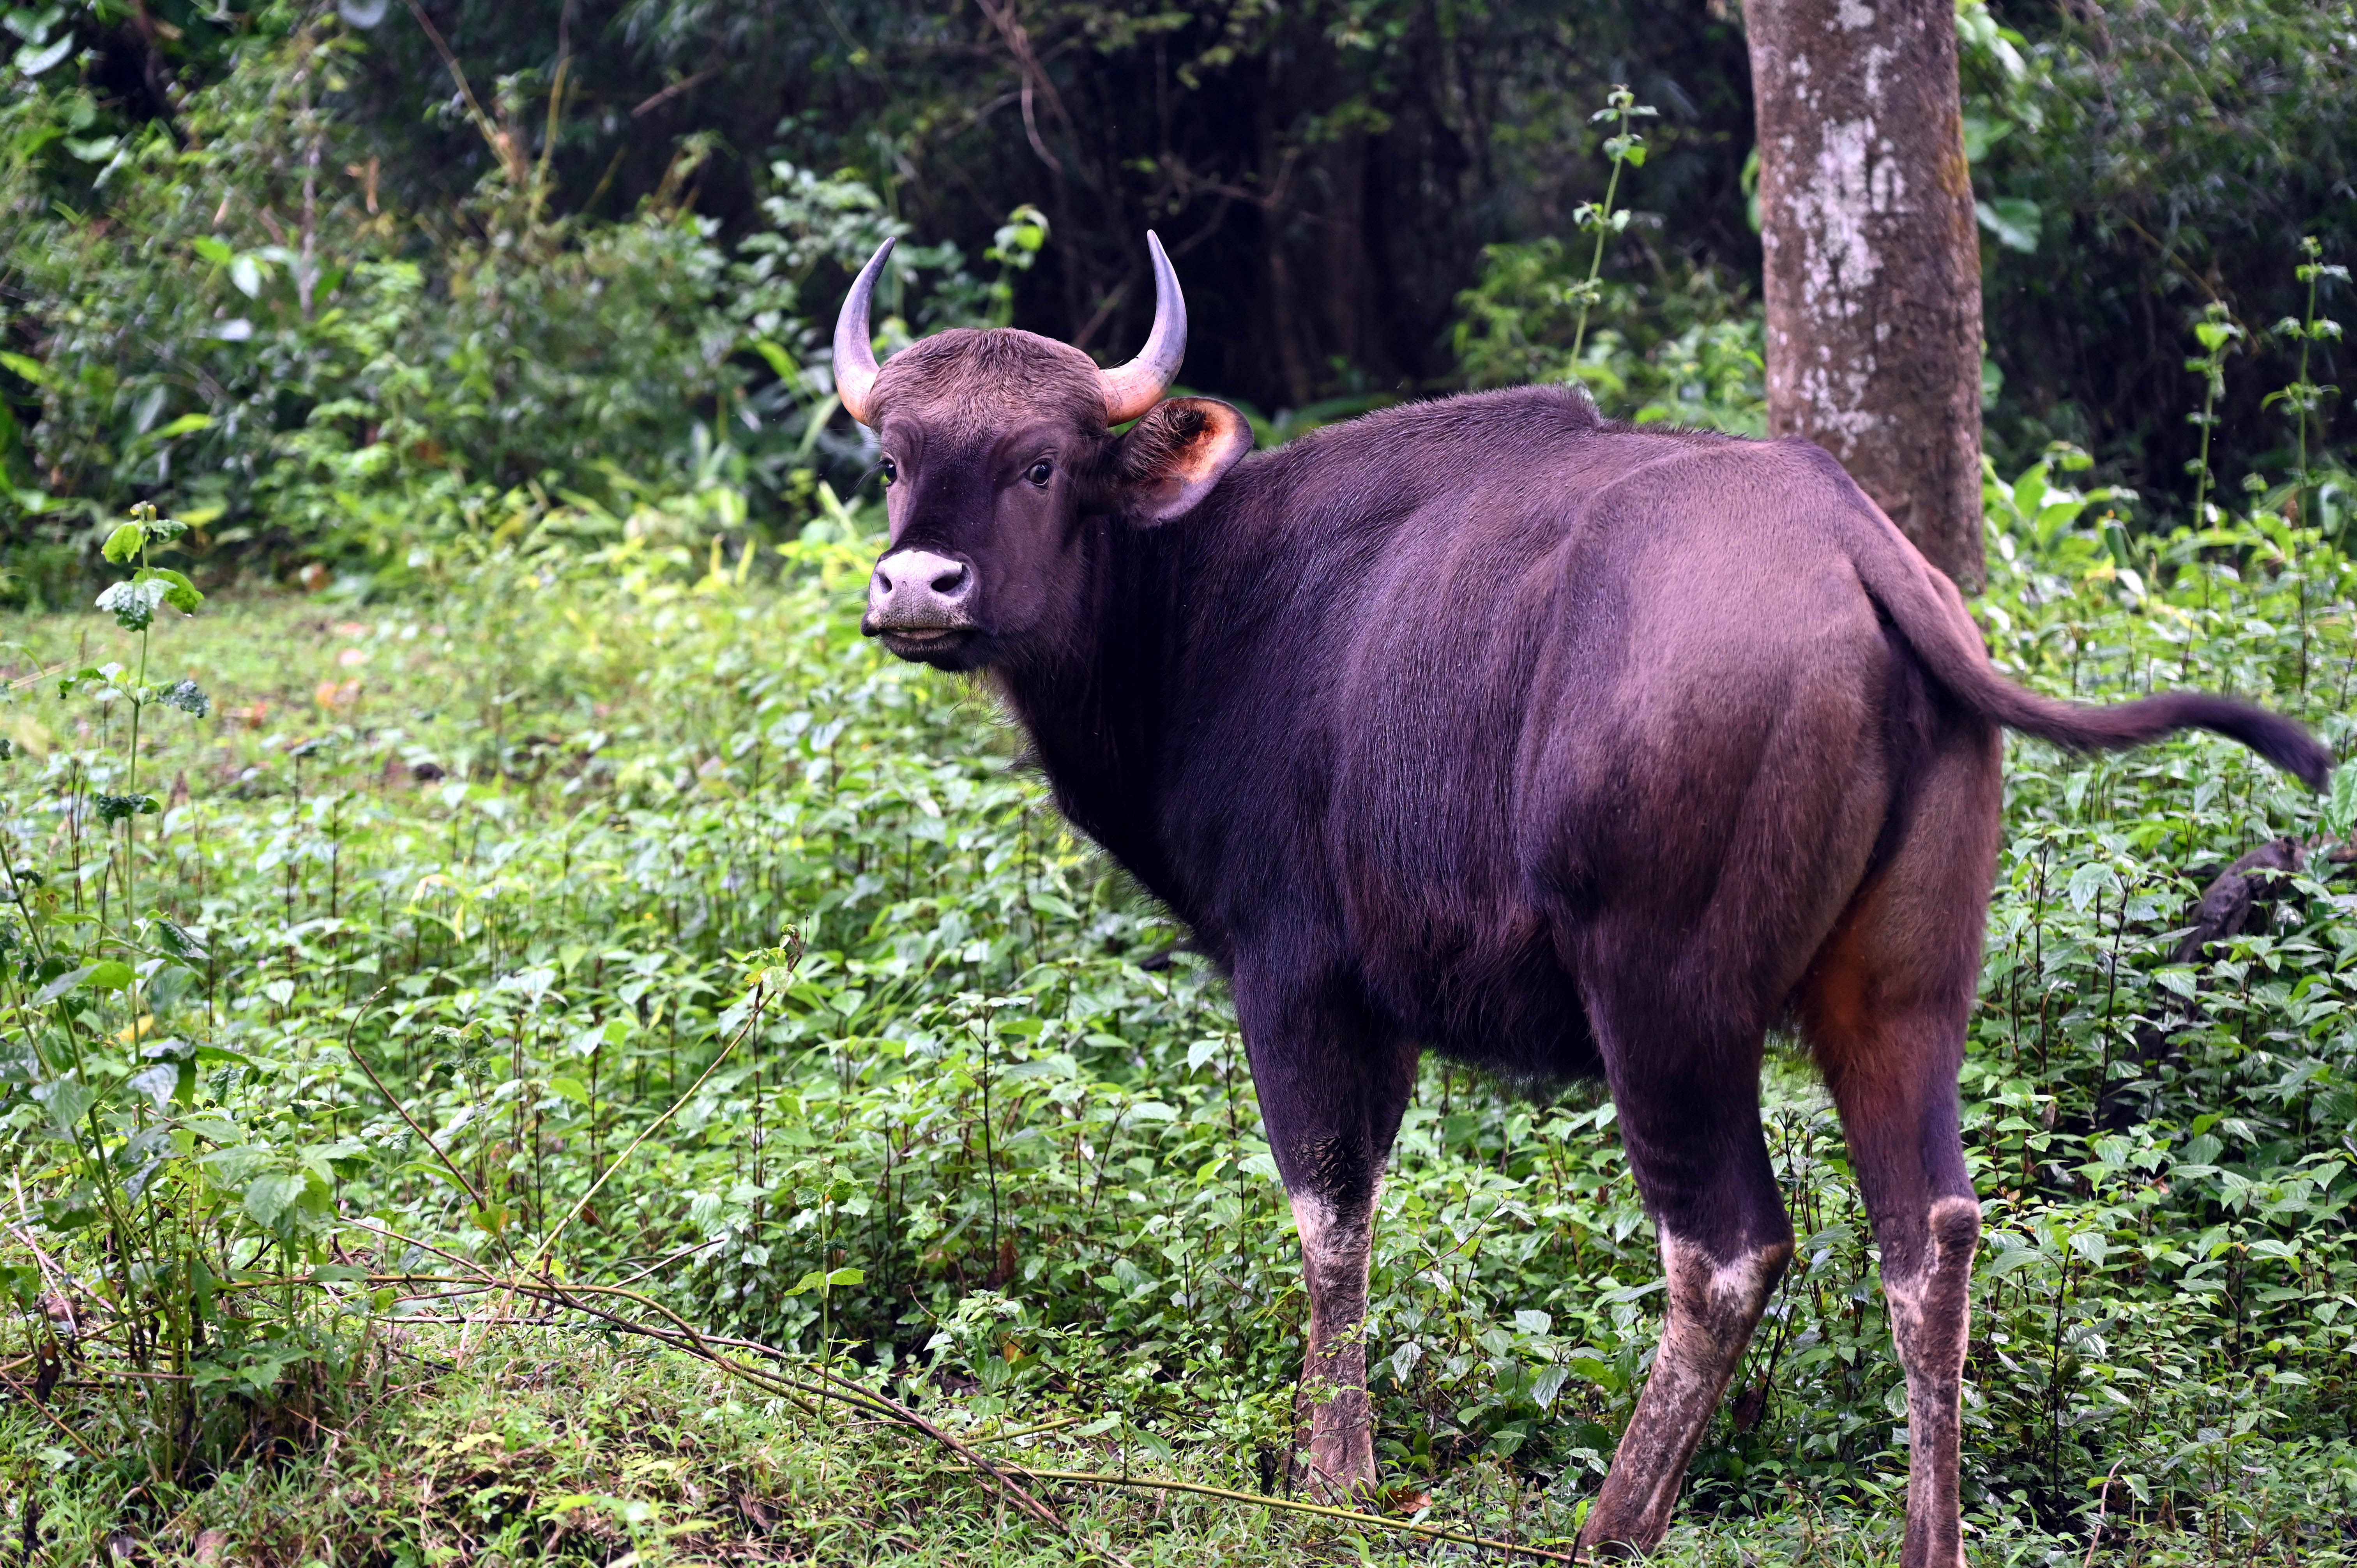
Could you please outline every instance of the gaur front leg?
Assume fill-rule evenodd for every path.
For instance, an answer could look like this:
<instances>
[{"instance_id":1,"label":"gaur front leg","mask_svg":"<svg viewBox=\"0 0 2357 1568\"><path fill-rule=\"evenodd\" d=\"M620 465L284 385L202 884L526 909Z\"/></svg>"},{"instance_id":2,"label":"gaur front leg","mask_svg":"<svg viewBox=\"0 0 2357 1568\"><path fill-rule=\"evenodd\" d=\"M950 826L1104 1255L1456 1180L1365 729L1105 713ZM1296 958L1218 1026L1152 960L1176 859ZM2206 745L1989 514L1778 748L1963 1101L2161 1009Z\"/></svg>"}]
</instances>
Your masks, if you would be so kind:
<instances>
[{"instance_id":1,"label":"gaur front leg","mask_svg":"<svg viewBox=\"0 0 2357 1568\"><path fill-rule=\"evenodd\" d=\"M1413 1086L1416 1052L1382 1036L1356 1010L1329 1001L1263 996L1241 975L1236 989L1238 1008L1269 1143L1287 1190L1302 1246L1310 1316L1297 1420L1307 1427L1304 1469L1310 1483L1340 1495L1372 1490L1376 1482L1364 1334L1374 1213L1381 1175Z\"/></svg>"},{"instance_id":2,"label":"gaur front leg","mask_svg":"<svg viewBox=\"0 0 2357 1568\"><path fill-rule=\"evenodd\" d=\"M1366 1389L1365 1326L1376 1181L1369 1180L1362 1190L1290 1193L1310 1299L1310 1317L1295 1420L1306 1454L1308 1478L1342 1493L1372 1491L1376 1484L1371 1402Z\"/></svg>"}]
</instances>

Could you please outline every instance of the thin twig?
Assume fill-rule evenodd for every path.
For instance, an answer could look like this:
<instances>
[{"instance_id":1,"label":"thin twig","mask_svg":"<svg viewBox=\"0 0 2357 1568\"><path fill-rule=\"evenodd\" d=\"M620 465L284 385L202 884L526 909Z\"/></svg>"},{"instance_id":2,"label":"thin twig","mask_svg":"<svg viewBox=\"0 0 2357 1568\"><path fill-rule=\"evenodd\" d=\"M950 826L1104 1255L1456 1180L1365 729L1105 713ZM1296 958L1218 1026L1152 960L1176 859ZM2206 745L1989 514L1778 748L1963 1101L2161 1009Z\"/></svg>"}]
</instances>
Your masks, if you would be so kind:
<instances>
[{"instance_id":1,"label":"thin twig","mask_svg":"<svg viewBox=\"0 0 2357 1568\"><path fill-rule=\"evenodd\" d=\"M94 1462L101 1457L80 1434L76 1433L14 1379L0 1372L0 1383L4 1383L47 1420Z\"/></svg>"},{"instance_id":2,"label":"thin twig","mask_svg":"<svg viewBox=\"0 0 2357 1568\"><path fill-rule=\"evenodd\" d=\"M475 1204L479 1213L489 1219L490 1206L458 1166L390 1090L353 1042L352 1035L348 1032L345 1047L348 1056L360 1067L379 1092L451 1173L462 1189ZM362 1015L389 987L381 988L361 1004ZM356 1029L360 1015L356 1015L351 1026Z\"/></svg>"},{"instance_id":3,"label":"thin twig","mask_svg":"<svg viewBox=\"0 0 2357 1568\"><path fill-rule=\"evenodd\" d=\"M2115 1479L2121 1466L2127 1461L2124 1457L2115 1463L2104 1479L2099 1496L2097 1515L2093 1527L2088 1552L2083 1568L2091 1568L2098 1547L2103 1537L2107 1511L2108 1489Z\"/></svg>"},{"instance_id":4,"label":"thin twig","mask_svg":"<svg viewBox=\"0 0 2357 1568\"><path fill-rule=\"evenodd\" d=\"M555 1303L623 1330L673 1345L769 1392L846 1402L929 1436L957 1455L1022 1511L1061 1534L1101 1552L993 1462L913 1410L873 1390L828 1372L816 1383L762 1370L720 1352L710 1337L658 1301L622 1287L559 1283L540 1279L511 1279L497 1283L512 1293ZM665 1318L674 1326L667 1329L577 1300L576 1293L620 1298ZM370 1283L457 1283L444 1277L409 1274L371 1274ZM783 1359L783 1353L767 1346L749 1347Z\"/></svg>"},{"instance_id":5,"label":"thin twig","mask_svg":"<svg viewBox=\"0 0 2357 1568\"><path fill-rule=\"evenodd\" d=\"M1040 1424L973 1437L969 1441L975 1445L1003 1442L1062 1430L1089 1420L1089 1416L1084 1413L1071 1416Z\"/></svg>"},{"instance_id":6,"label":"thin twig","mask_svg":"<svg viewBox=\"0 0 2357 1568\"><path fill-rule=\"evenodd\" d=\"M346 1222L441 1257L476 1272L487 1286L497 1283L496 1277L474 1260L404 1235L370 1219L355 1219Z\"/></svg>"},{"instance_id":7,"label":"thin twig","mask_svg":"<svg viewBox=\"0 0 2357 1568\"><path fill-rule=\"evenodd\" d=\"M680 1348L767 1392L801 1402L813 1399L851 1405L884 1421L919 1433L941 1444L1030 1518L1119 1563L1125 1561L1108 1548L1090 1541L1018 1483L1017 1477L1103 1487L1125 1487L1194 1494L1555 1563L1577 1563L1574 1555L1414 1521L1391 1520L1353 1510L1173 1479L1037 1467L987 1458L975 1445L1066 1428L1086 1418L1075 1416L1038 1426L963 1441L899 1401L830 1371L821 1371L816 1381L762 1369L722 1352L722 1345L786 1361L788 1353L764 1344L705 1334L662 1303L628 1288L522 1277L495 1279L469 1262L481 1277L476 1281L407 1273L371 1273L370 1284L425 1284L498 1290L543 1301L587 1316L615 1328ZM596 1305L580 1295L617 1298L669 1321L668 1328ZM494 1319L468 1317L450 1321L492 1326Z\"/></svg>"},{"instance_id":8,"label":"thin twig","mask_svg":"<svg viewBox=\"0 0 2357 1568\"><path fill-rule=\"evenodd\" d=\"M630 113L632 118L641 118L673 99L690 91L719 74L723 67L715 65L662 89L635 106Z\"/></svg>"},{"instance_id":9,"label":"thin twig","mask_svg":"<svg viewBox=\"0 0 2357 1568\"><path fill-rule=\"evenodd\" d=\"M689 1256L720 1244L728 1238L723 1236L681 1249L616 1283L624 1286L633 1284Z\"/></svg>"},{"instance_id":10,"label":"thin twig","mask_svg":"<svg viewBox=\"0 0 2357 1568\"><path fill-rule=\"evenodd\" d=\"M74 1283L70 1275L42 1250L27 1230L11 1224L6 1230L32 1253L52 1290L66 1308L69 1335L78 1340L83 1337L78 1316L73 1311L71 1292ZM24 1208L20 1184L17 1190L20 1210Z\"/></svg>"},{"instance_id":11,"label":"thin twig","mask_svg":"<svg viewBox=\"0 0 2357 1568\"><path fill-rule=\"evenodd\" d=\"M520 153L510 137L493 121L479 103L458 60L449 44L416 0L406 0L407 6L447 67L468 108L471 119L515 186L521 188L526 185Z\"/></svg>"},{"instance_id":12,"label":"thin twig","mask_svg":"<svg viewBox=\"0 0 2357 1568\"><path fill-rule=\"evenodd\" d=\"M1559 1552L1406 1520L1396 1520L1341 1509L1171 1479L1020 1466L1024 1474L1034 1479L1106 1487L1126 1487L1189 1493L1334 1520L1558 1563L1574 1563L1579 1561L1574 1554Z\"/></svg>"},{"instance_id":13,"label":"thin twig","mask_svg":"<svg viewBox=\"0 0 2357 1568\"><path fill-rule=\"evenodd\" d=\"M153 1371L124 1368L111 1367L94 1359L85 1359L82 1364L89 1374L157 1381L189 1382L196 1380L192 1375Z\"/></svg>"},{"instance_id":14,"label":"thin twig","mask_svg":"<svg viewBox=\"0 0 2357 1568\"><path fill-rule=\"evenodd\" d=\"M630 1143L608 1165L563 1219L543 1241L522 1271L528 1275L540 1266L568 1227L585 1210L591 1200L641 1144L688 1103L761 1019L770 991L764 983L756 988L751 1010L741 1026L693 1084Z\"/></svg>"}]
</instances>

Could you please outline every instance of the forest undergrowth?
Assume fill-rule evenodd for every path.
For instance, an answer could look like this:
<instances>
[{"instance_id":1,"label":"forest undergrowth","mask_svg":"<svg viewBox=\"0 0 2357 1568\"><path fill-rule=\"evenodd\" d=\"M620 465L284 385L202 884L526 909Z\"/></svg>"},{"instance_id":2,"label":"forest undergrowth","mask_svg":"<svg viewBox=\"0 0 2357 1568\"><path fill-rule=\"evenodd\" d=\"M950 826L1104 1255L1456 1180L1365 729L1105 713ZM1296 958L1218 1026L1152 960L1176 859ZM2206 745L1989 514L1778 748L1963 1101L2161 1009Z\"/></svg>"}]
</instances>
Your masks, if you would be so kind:
<instances>
[{"instance_id":1,"label":"forest undergrowth","mask_svg":"<svg viewBox=\"0 0 2357 1568\"><path fill-rule=\"evenodd\" d=\"M423 590L386 604L274 596L209 605L168 569L169 521L136 515L109 545L123 582L97 612L7 622L0 1049L1 1558L49 1563L364 1563L1402 1560L1474 1547L1150 1482L1285 1497L1305 1302L1295 1242L1222 989L1167 919L1061 826L980 689L884 658L855 627L877 519L827 496L826 519L768 554L685 545L653 501L629 517L520 495L507 521L417 566ZM2319 800L2228 743L2201 736L2096 761L2011 745L2006 845L1965 1078L1968 1146L1986 1219L1966 1383L1965 1512L1980 1563L2318 1563L2357 1560L2357 888L2346 854L2357 771ZM1428 1061L1383 1198L1370 1333L1386 1520L1566 1552L1642 1380L1661 1307L1653 1240L1596 1090L1525 1099ZM2319 533L2264 508L2165 539L2122 530L2124 498L2074 489L2061 452L1990 491L1992 585L1978 609L2001 665L2046 690L2092 698L2197 686L2267 700L2351 750L2355 568ZM1766 1112L1801 1251L1698 1460L1664 1563L1879 1563L1894 1552L1905 1482L1903 1402L1867 1232L1833 1112L1803 1057L1779 1045ZM2245 852L2288 839L2235 930L2187 951L2202 888Z\"/></svg>"}]
</instances>

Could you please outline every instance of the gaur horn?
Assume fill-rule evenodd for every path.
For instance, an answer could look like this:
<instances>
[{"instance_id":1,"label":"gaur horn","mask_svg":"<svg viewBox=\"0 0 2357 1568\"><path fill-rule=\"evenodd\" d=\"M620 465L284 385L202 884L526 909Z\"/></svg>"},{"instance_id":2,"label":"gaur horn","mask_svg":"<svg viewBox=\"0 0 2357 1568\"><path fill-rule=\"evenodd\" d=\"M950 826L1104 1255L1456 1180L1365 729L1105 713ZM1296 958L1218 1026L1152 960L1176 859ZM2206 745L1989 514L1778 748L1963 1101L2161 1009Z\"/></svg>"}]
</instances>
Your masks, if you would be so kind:
<instances>
[{"instance_id":1,"label":"gaur horn","mask_svg":"<svg viewBox=\"0 0 2357 1568\"><path fill-rule=\"evenodd\" d=\"M1147 238L1156 279L1157 314L1149 337L1140 354L1126 365L1100 371L1108 426L1139 418L1155 406L1176 376L1184 358L1187 335L1187 311L1176 274L1156 234L1149 231Z\"/></svg>"},{"instance_id":2,"label":"gaur horn","mask_svg":"<svg viewBox=\"0 0 2357 1568\"><path fill-rule=\"evenodd\" d=\"M868 323L873 291L896 242L887 238L858 274L840 310L834 338L834 371L837 392L845 410L862 424L870 424L870 394L878 372Z\"/></svg>"},{"instance_id":3,"label":"gaur horn","mask_svg":"<svg viewBox=\"0 0 2357 1568\"><path fill-rule=\"evenodd\" d=\"M1184 358L1187 330L1186 309L1176 274L1157 236L1149 231L1147 238L1157 283L1157 317L1140 356L1122 367L1099 371L1108 425L1136 419L1152 408L1173 380ZM895 242L888 238L859 273L840 311L834 338L834 363L836 390L845 412L863 424L870 423L870 394L879 370L872 349L869 319L873 290Z\"/></svg>"}]
</instances>

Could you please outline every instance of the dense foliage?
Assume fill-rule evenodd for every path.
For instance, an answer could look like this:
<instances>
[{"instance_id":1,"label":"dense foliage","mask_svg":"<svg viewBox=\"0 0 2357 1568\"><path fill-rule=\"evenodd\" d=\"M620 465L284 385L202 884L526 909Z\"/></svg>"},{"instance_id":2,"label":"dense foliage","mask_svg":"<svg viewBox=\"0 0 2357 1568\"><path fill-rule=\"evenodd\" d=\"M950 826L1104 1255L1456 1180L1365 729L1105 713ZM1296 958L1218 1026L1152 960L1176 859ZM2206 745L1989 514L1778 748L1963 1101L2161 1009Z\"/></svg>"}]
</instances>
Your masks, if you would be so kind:
<instances>
[{"instance_id":1,"label":"dense foliage","mask_svg":"<svg viewBox=\"0 0 2357 1568\"><path fill-rule=\"evenodd\" d=\"M689 1322L834 1360L974 1428L1071 1419L1065 1454L1261 1487L1284 1452L1303 1308L1291 1236L1223 998L1159 918L1060 827L970 689L883 659L852 627L873 518L837 508L761 582L752 557L663 542L658 519L710 506L692 494L623 518L561 501L515 512L492 550L420 564L438 591L407 607L321 614L296 602L180 618L192 591L150 561L170 526L135 519L112 542L132 576L102 617L25 623L9 727L7 1053L13 1363L48 1391L0 1415L70 1557L71 1525L240 1529L242 1457L307 1453L307 1423L347 1423L416 1356L469 1356L435 1325L490 1304L468 1270L558 1261L565 1277L649 1292ZM2351 1377L2357 1289L2345 1212L2357 1186L2357 924L2327 837L2251 929L2207 955L2173 950L2207 870L2281 832L2318 833L2319 804L2229 744L2201 737L2092 765L2016 748L2007 848L1967 1077L1971 1153L1990 1222L1975 1305L1967 1482L1975 1529L2027 1545L2103 1517L2156 1551L2323 1560L2357 1504ZM1650 1230L1594 1092L1528 1102L1429 1064L1383 1201L1373 1328L1385 1469L1456 1509L1561 1535L1590 1491L1642 1375L1659 1293ZM2183 532L2128 566L2113 512L2045 466L1990 489L1997 547L1986 617L2004 664L2049 689L2084 695L2190 683L2264 693L2347 742L2353 566L2316 534L2260 511L2210 542ZM1803 1250L1696 1472L1695 1517L1792 1522L1803 1498L1888 1524L1903 1423L1865 1227L1825 1097L1796 1059L1773 1074L1769 1117ZM505 1501L388 1494L379 1541L489 1551L587 1505L507 1472ZM898 1473L788 1410L712 1397L802 1466ZM320 1520L297 1508L253 1553L295 1563ZM691 1505L684 1472L611 1490ZM2325 812L2343 835L2357 796L2345 779ZM900 1518L888 1487L854 1506Z\"/></svg>"},{"instance_id":2,"label":"dense foliage","mask_svg":"<svg viewBox=\"0 0 2357 1568\"><path fill-rule=\"evenodd\" d=\"M662 487L725 476L748 500L733 537L786 538L812 514L818 480L846 493L862 473L858 435L828 403L823 345L808 332L860 253L888 231L919 239L887 300L910 324L1014 319L1113 356L1134 346L1149 306L1140 230L1162 229L1194 299L1189 378L1285 424L1436 389L1577 374L1625 413L1756 424L1758 255L1748 213L1751 124L1740 18L1730 7L1326 0L1306 6L869 3L710 6L696 0L452 0L437 5L64 1L5 13L16 50L0 70L0 283L9 307L0 390L9 589L20 602L62 603L89 569L108 520L143 498L200 522L190 542L214 578L241 564L403 578L411 532L461 529L518 485L623 505L616 472ZM2353 83L2345 14L2320 0L2145 1L2078 10L1972 2L1958 11L1988 301L1990 446L2008 472L2068 439L2174 517L2190 516L2202 372L2184 365L2185 332L2214 303L2237 329L2219 406L2243 432L2235 470L2279 484L2299 456L2278 392L2306 356L2311 466L2339 464L2341 342L2286 335L2309 302L2287 260L2313 233L2330 262L2348 254ZM1646 158L1626 171L1584 342L1564 307L1595 269L1584 218L1611 176L1595 109L1616 80L1646 103Z\"/></svg>"}]
</instances>

